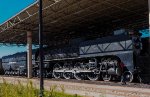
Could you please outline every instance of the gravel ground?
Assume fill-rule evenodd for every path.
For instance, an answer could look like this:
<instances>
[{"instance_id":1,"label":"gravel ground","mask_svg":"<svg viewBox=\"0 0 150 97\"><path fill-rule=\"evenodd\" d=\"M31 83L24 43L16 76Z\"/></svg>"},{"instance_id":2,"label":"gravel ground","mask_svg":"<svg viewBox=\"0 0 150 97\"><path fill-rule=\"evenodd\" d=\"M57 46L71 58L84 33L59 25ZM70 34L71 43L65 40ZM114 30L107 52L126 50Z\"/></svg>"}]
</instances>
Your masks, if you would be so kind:
<instances>
[{"instance_id":1,"label":"gravel ground","mask_svg":"<svg viewBox=\"0 0 150 97\"><path fill-rule=\"evenodd\" d=\"M63 79L45 79L44 81L44 85L45 89L49 89L52 85L57 85L59 87L63 86L65 88L65 92L71 94L76 94L83 95L85 97L150 97L150 85L146 84L134 83L127 83L127 85L121 85L121 83L119 82L113 82L95 81L83 80L79 81L74 79L69 80ZM28 80L28 79L21 77L9 77L11 76L6 77L2 76L4 77L0 77L0 81L2 81L2 78L6 79L8 82L13 83L18 81L16 80L21 80L21 81L24 85ZM31 79L38 89L39 87L39 78L35 78Z\"/></svg>"},{"instance_id":2,"label":"gravel ground","mask_svg":"<svg viewBox=\"0 0 150 97\"><path fill-rule=\"evenodd\" d=\"M150 90L150 84L138 83L127 83L126 85L122 85L121 82L115 81L111 82L105 81L97 81L83 80L69 79L70 80L64 79L53 79L55 78L51 79L47 79L47 77L45 80L59 81L69 82L78 83L84 83L89 84L102 85L116 86L128 87L141 88L149 88Z\"/></svg>"}]
</instances>

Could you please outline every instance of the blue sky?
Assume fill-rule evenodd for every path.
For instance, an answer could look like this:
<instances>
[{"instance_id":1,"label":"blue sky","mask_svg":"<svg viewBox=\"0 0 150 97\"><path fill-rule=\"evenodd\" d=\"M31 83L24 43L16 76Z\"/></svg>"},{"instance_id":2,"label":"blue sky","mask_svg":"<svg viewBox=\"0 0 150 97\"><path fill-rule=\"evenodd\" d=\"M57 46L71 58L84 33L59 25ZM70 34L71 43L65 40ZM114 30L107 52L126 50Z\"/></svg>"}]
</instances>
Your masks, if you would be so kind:
<instances>
[{"instance_id":1,"label":"blue sky","mask_svg":"<svg viewBox=\"0 0 150 97\"><path fill-rule=\"evenodd\" d=\"M22 10L36 1L37 0L0 0L0 24L1 24L10 18L18 13Z\"/></svg>"},{"instance_id":2,"label":"blue sky","mask_svg":"<svg viewBox=\"0 0 150 97\"><path fill-rule=\"evenodd\" d=\"M20 12L21 11L28 6L34 3L36 0L0 0L0 24L1 24L9 19ZM26 47L9 46L8 46L0 46L0 58L3 56L10 54L16 53L17 52L26 51Z\"/></svg>"},{"instance_id":3,"label":"blue sky","mask_svg":"<svg viewBox=\"0 0 150 97\"><path fill-rule=\"evenodd\" d=\"M0 58L6 55L13 54L17 52L19 52L26 51L26 47L22 46L21 47L13 46L0 46Z\"/></svg>"},{"instance_id":4,"label":"blue sky","mask_svg":"<svg viewBox=\"0 0 150 97\"><path fill-rule=\"evenodd\" d=\"M141 30L140 33L142 33L142 36L141 37L145 38L146 37L150 37L150 33L149 29L143 29L145 30Z\"/></svg>"}]
</instances>

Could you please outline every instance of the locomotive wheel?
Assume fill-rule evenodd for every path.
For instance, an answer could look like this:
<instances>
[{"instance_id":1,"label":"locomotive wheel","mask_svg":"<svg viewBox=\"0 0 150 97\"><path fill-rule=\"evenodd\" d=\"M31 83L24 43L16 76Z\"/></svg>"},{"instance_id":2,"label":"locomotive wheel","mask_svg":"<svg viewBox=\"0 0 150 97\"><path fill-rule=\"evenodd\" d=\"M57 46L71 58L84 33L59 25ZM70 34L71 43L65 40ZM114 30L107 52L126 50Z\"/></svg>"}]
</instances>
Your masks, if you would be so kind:
<instances>
[{"instance_id":1,"label":"locomotive wheel","mask_svg":"<svg viewBox=\"0 0 150 97\"><path fill-rule=\"evenodd\" d=\"M76 73L75 71L74 76L77 80L84 80L86 77L85 73Z\"/></svg>"},{"instance_id":2,"label":"locomotive wheel","mask_svg":"<svg viewBox=\"0 0 150 97\"><path fill-rule=\"evenodd\" d=\"M78 70L84 70L81 68L81 64L80 63L76 63L74 66L74 70L75 68L74 73L74 78L78 80L84 80L86 78L86 74L82 72L78 72Z\"/></svg>"},{"instance_id":3,"label":"locomotive wheel","mask_svg":"<svg viewBox=\"0 0 150 97\"><path fill-rule=\"evenodd\" d=\"M57 64L54 65L53 70L53 74L54 78L58 79L59 78L61 77L61 72L55 72L55 70L61 70L62 68L62 66L61 65L57 63Z\"/></svg>"},{"instance_id":4,"label":"locomotive wheel","mask_svg":"<svg viewBox=\"0 0 150 97\"><path fill-rule=\"evenodd\" d=\"M101 77L102 77L103 81L110 81L112 79L112 76L110 74L109 75L107 69L109 68L107 67L107 62L109 62L110 59L106 59L104 58L102 59L103 64L100 66L100 71L104 71L101 73ZM106 63L105 62L106 62ZM105 64L104 63L105 63Z\"/></svg>"},{"instance_id":5,"label":"locomotive wheel","mask_svg":"<svg viewBox=\"0 0 150 97\"><path fill-rule=\"evenodd\" d=\"M61 77L61 73L59 72L57 72L53 71L53 74L54 78L59 79Z\"/></svg>"},{"instance_id":6,"label":"locomotive wheel","mask_svg":"<svg viewBox=\"0 0 150 97\"><path fill-rule=\"evenodd\" d=\"M132 82L133 80L133 75L131 71L125 71L123 74L123 76L126 82Z\"/></svg>"},{"instance_id":7,"label":"locomotive wheel","mask_svg":"<svg viewBox=\"0 0 150 97\"><path fill-rule=\"evenodd\" d=\"M65 71L70 70L74 67L71 66L72 64L68 62L64 63L64 64L63 68L66 70L63 72L63 77L66 79L71 79L72 77L72 72L67 72Z\"/></svg>"},{"instance_id":8,"label":"locomotive wheel","mask_svg":"<svg viewBox=\"0 0 150 97\"><path fill-rule=\"evenodd\" d=\"M112 77L111 75L106 72L102 72L102 79L105 81L111 81Z\"/></svg>"},{"instance_id":9,"label":"locomotive wheel","mask_svg":"<svg viewBox=\"0 0 150 97\"><path fill-rule=\"evenodd\" d=\"M72 75L72 73L70 72L65 72L64 70L63 77L66 79L71 79Z\"/></svg>"},{"instance_id":10,"label":"locomotive wheel","mask_svg":"<svg viewBox=\"0 0 150 97\"><path fill-rule=\"evenodd\" d=\"M87 76L89 80L95 81L99 79L99 74L95 74L95 72L90 72L92 73L88 73Z\"/></svg>"}]
</instances>

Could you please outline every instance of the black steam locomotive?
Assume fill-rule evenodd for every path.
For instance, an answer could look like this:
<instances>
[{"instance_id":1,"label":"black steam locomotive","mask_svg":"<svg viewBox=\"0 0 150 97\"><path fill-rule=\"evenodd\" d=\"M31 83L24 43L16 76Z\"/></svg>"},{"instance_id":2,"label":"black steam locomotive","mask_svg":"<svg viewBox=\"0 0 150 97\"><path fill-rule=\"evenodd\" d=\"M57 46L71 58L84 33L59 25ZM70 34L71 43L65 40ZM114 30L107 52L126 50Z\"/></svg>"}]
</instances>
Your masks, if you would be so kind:
<instances>
[{"instance_id":1,"label":"black steam locomotive","mask_svg":"<svg viewBox=\"0 0 150 97\"><path fill-rule=\"evenodd\" d=\"M134 78L135 74L136 75L143 70L143 65L145 65L142 58L146 59L145 55L149 49L144 46L148 44L143 44L140 37L141 35L138 33L128 33L131 32L126 30L122 29L120 30L114 31L114 35L100 38L97 38L93 40L79 40L73 41L69 44L66 46L61 47L53 49L47 48L47 51L45 48L44 61L45 75L51 75L55 78L63 78L68 79L75 78L78 80L87 79L87 78L91 80L97 80L100 78L104 80L105 81L109 81L115 79L120 79L121 75L125 77L127 81L132 82ZM38 64L38 55L34 58L36 59L36 63Z\"/></svg>"},{"instance_id":2,"label":"black steam locomotive","mask_svg":"<svg viewBox=\"0 0 150 97\"><path fill-rule=\"evenodd\" d=\"M56 47L52 49L51 47L48 47L44 49L44 76L46 77L63 78L68 79L75 78L78 80L88 79L91 80L96 80L101 79L105 81L120 79L121 75L125 77L127 81L132 82L134 78L135 74L136 75L144 69L143 67L143 63L142 58L146 58L147 49L143 43L142 42L140 36L141 35L137 33L132 35L128 33L130 31L127 31L123 29L124 30L120 30L114 31L114 35L100 38L97 38L93 40L79 39L72 40L70 43L62 47ZM6 63L7 58L4 57L2 58L3 66L7 66L7 64L9 68L5 69L5 74L8 74L8 72L12 74L22 74L20 73L15 73L18 72L22 72L19 61L15 61L17 63L12 63L11 59L7 62ZM38 65L39 61L38 62L39 57L38 50L37 50L33 59L35 62L32 63L36 65L34 65L33 68L33 74L34 76L38 76L40 72L39 71ZM17 60L18 60L22 59L20 57L16 57ZM14 64L19 64L19 67L18 67ZM12 70L9 70L11 66ZM26 63L23 65L26 66ZM24 63L26 60L25 58ZM25 67L24 70L26 69Z\"/></svg>"}]
</instances>

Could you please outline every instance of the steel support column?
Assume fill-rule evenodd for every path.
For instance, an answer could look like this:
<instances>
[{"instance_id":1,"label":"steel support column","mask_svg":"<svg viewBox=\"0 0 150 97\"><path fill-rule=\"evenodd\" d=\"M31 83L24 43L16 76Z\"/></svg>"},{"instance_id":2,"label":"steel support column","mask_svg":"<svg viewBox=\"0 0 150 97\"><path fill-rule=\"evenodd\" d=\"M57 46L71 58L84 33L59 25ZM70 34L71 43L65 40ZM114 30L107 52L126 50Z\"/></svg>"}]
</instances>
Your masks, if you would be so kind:
<instances>
[{"instance_id":1,"label":"steel support column","mask_svg":"<svg viewBox=\"0 0 150 97\"><path fill-rule=\"evenodd\" d=\"M149 45L148 43L149 51L150 54L150 0L148 0L148 8L149 18L148 16L149 20L148 18L149 22Z\"/></svg>"},{"instance_id":2,"label":"steel support column","mask_svg":"<svg viewBox=\"0 0 150 97\"><path fill-rule=\"evenodd\" d=\"M40 93L39 97L43 97L44 84L43 77L43 22L42 11L43 13L42 8L42 1L44 0L40 0L38 1L39 7L39 55L40 59L39 57L39 63L40 77Z\"/></svg>"},{"instance_id":3,"label":"steel support column","mask_svg":"<svg viewBox=\"0 0 150 97\"><path fill-rule=\"evenodd\" d=\"M28 31L27 34L27 76L28 78L32 78L32 32Z\"/></svg>"}]
</instances>

